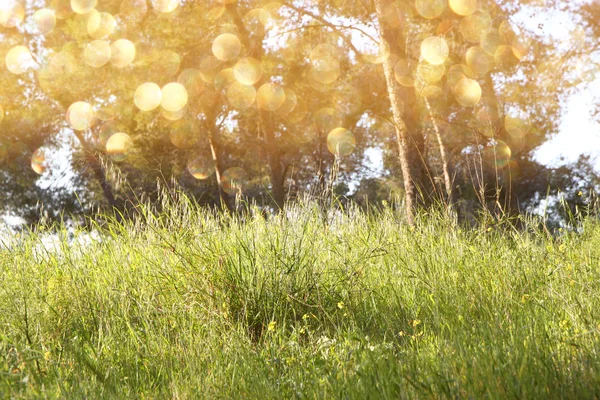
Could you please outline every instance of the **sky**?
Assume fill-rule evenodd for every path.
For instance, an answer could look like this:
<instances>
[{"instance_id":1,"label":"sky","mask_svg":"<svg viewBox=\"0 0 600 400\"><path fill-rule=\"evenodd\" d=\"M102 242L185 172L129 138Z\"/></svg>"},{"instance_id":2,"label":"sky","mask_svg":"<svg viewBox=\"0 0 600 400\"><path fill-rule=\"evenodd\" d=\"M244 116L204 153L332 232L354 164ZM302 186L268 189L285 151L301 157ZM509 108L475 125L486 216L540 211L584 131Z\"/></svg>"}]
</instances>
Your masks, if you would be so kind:
<instances>
[{"instance_id":1,"label":"sky","mask_svg":"<svg viewBox=\"0 0 600 400\"><path fill-rule=\"evenodd\" d=\"M595 105L600 104L600 77L594 81L578 87L574 94L565 99L562 120L553 138L541 146L535 154L536 160L546 165L560 165L576 161L581 154L588 154L596 158L595 167L600 172L600 124L592 115ZM577 21L572 16L562 12L551 12L539 8L537 9L524 9L515 18L528 29L545 37L555 39L559 41L569 37L567 33L578 28ZM586 2L589 0L568 0L580 3Z\"/></svg>"}]
</instances>

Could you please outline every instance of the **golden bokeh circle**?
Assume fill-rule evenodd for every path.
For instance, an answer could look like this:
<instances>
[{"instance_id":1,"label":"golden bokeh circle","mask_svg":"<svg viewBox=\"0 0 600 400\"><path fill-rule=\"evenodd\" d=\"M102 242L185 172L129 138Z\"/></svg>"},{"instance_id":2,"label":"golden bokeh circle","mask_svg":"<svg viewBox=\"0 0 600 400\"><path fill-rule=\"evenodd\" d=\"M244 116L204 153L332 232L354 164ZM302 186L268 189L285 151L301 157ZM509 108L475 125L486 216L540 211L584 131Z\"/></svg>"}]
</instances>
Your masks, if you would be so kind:
<instances>
[{"instance_id":1,"label":"golden bokeh circle","mask_svg":"<svg viewBox=\"0 0 600 400\"><path fill-rule=\"evenodd\" d=\"M253 85L261 79L262 75L262 66L260 61L251 57L247 57L242 59L237 62L234 68L234 73L236 80L241 83L247 85Z\"/></svg>"},{"instance_id":2,"label":"golden bokeh circle","mask_svg":"<svg viewBox=\"0 0 600 400\"><path fill-rule=\"evenodd\" d=\"M156 109L161 103L162 97L162 93L161 88L156 84L151 82L147 82L140 85L136 90L134 96L134 103L140 110L145 111L150 111Z\"/></svg>"},{"instance_id":3,"label":"golden bokeh circle","mask_svg":"<svg viewBox=\"0 0 600 400\"><path fill-rule=\"evenodd\" d=\"M34 61L32 56L28 48L24 46L15 46L9 50L5 57L5 63L8 70L12 73L17 75L21 74L25 72L34 65Z\"/></svg>"},{"instance_id":4,"label":"golden bokeh circle","mask_svg":"<svg viewBox=\"0 0 600 400\"><path fill-rule=\"evenodd\" d=\"M198 155L200 156L195 156L190 159L187 164L187 168L190 174L196 179L200 180L204 180L210 177L214 172L214 161L210 158L206 156Z\"/></svg>"},{"instance_id":5,"label":"golden bokeh circle","mask_svg":"<svg viewBox=\"0 0 600 400\"><path fill-rule=\"evenodd\" d=\"M231 84L227 91L227 98L232 107L239 110L247 108L251 106L254 102L257 94L256 90L253 86L249 85L245 85L239 82L235 82Z\"/></svg>"},{"instance_id":6,"label":"golden bokeh circle","mask_svg":"<svg viewBox=\"0 0 600 400\"><path fill-rule=\"evenodd\" d=\"M449 0L449 7L457 14L461 16L466 16L472 14L477 8L477 0Z\"/></svg>"},{"instance_id":7,"label":"golden bokeh circle","mask_svg":"<svg viewBox=\"0 0 600 400\"><path fill-rule=\"evenodd\" d=\"M285 92L283 88L277 84L273 83L265 83L258 89L256 97L257 105L262 109L268 111L275 111L283 105L285 101Z\"/></svg>"},{"instance_id":8,"label":"golden bokeh circle","mask_svg":"<svg viewBox=\"0 0 600 400\"><path fill-rule=\"evenodd\" d=\"M32 156L30 164L33 171L38 174L41 175L45 172L47 167L46 162L46 156L44 150L40 148L35 151Z\"/></svg>"},{"instance_id":9,"label":"golden bokeh circle","mask_svg":"<svg viewBox=\"0 0 600 400\"><path fill-rule=\"evenodd\" d=\"M47 9L40 9L35 12L32 17L36 29L40 34L44 35L50 33L55 28L56 22L56 16L53 10Z\"/></svg>"},{"instance_id":10,"label":"golden bokeh circle","mask_svg":"<svg viewBox=\"0 0 600 400\"><path fill-rule=\"evenodd\" d=\"M134 146L133 141L130 136L123 132L119 132L114 134L107 140L106 147L106 151L110 158L114 161L120 162L127 158Z\"/></svg>"},{"instance_id":11,"label":"golden bokeh circle","mask_svg":"<svg viewBox=\"0 0 600 400\"><path fill-rule=\"evenodd\" d=\"M343 128L338 128L333 129L328 135L327 138L327 146L329 151L333 154L339 157L345 157L351 154L354 150L356 146L356 141L354 135L349 131Z\"/></svg>"},{"instance_id":12,"label":"golden bokeh circle","mask_svg":"<svg viewBox=\"0 0 600 400\"><path fill-rule=\"evenodd\" d=\"M241 50L241 43L239 39L236 35L229 33L225 33L218 36L213 42L212 47L212 51L215 57L222 61L229 61L235 59L239 54Z\"/></svg>"},{"instance_id":13,"label":"golden bokeh circle","mask_svg":"<svg viewBox=\"0 0 600 400\"><path fill-rule=\"evenodd\" d=\"M427 19L434 19L440 16L444 11L446 7L446 0L415 0L415 7L418 13L423 17Z\"/></svg>"},{"instance_id":14,"label":"golden bokeh circle","mask_svg":"<svg viewBox=\"0 0 600 400\"><path fill-rule=\"evenodd\" d=\"M162 88L161 107L168 111L175 112L179 111L186 106L188 99L188 94L185 88L181 83L173 82L166 85Z\"/></svg>"},{"instance_id":15,"label":"golden bokeh circle","mask_svg":"<svg viewBox=\"0 0 600 400\"><path fill-rule=\"evenodd\" d=\"M91 67L95 68L99 68L107 64L111 57L111 47L108 41L100 40L95 40L87 45L84 51L84 59L86 64Z\"/></svg>"},{"instance_id":16,"label":"golden bokeh circle","mask_svg":"<svg viewBox=\"0 0 600 400\"><path fill-rule=\"evenodd\" d=\"M177 9L180 3L180 0L151 0L151 1L153 8L159 12L164 13L168 13L172 12L176 9Z\"/></svg>"},{"instance_id":17,"label":"golden bokeh circle","mask_svg":"<svg viewBox=\"0 0 600 400\"><path fill-rule=\"evenodd\" d=\"M67 110L66 119L72 128L78 131L83 131L88 129L94 124L95 120L95 113L93 107L89 103L80 101L72 104Z\"/></svg>"},{"instance_id":18,"label":"golden bokeh circle","mask_svg":"<svg viewBox=\"0 0 600 400\"><path fill-rule=\"evenodd\" d=\"M94 10L97 4L97 0L71 0L71 8L75 13L80 14L86 14Z\"/></svg>"},{"instance_id":19,"label":"golden bokeh circle","mask_svg":"<svg viewBox=\"0 0 600 400\"><path fill-rule=\"evenodd\" d=\"M87 31L90 36L95 39L104 39L112 34L116 27L116 21L114 17L109 13L103 12L98 12L94 9L90 14L87 23Z\"/></svg>"},{"instance_id":20,"label":"golden bokeh circle","mask_svg":"<svg viewBox=\"0 0 600 400\"><path fill-rule=\"evenodd\" d=\"M421 54L423 58L428 62L433 65L439 65L445 62L449 55L449 48L447 43L445 39L441 37L437 36L433 36L425 39L421 44Z\"/></svg>"},{"instance_id":21,"label":"golden bokeh circle","mask_svg":"<svg viewBox=\"0 0 600 400\"><path fill-rule=\"evenodd\" d=\"M126 39L119 39L111 44L111 53L110 60L111 64L117 68L124 68L131 64L134 60L136 55L136 48L134 44L130 41Z\"/></svg>"},{"instance_id":22,"label":"golden bokeh circle","mask_svg":"<svg viewBox=\"0 0 600 400\"><path fill-rule=\"evenodd\" d=\"M221 187L226 193L231 194L241 193L244 189L247 184L247 175L245 171L240 167L233 167L224 171L223 175L221 177Z\"/></svg>"}]
</instances>

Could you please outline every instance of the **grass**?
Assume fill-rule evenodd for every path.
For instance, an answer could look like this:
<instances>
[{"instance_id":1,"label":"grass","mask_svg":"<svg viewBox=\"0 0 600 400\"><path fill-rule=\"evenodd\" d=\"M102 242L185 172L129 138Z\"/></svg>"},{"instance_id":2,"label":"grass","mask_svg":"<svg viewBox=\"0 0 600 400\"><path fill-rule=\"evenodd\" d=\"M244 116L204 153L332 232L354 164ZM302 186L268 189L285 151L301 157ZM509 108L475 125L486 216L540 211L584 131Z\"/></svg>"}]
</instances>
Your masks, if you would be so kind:
<instances>
[{"instance_id":1,"label":"grass","mask_svg":"<svg viewBox=\"0 0 600 400\"><path fill-rule=\"evenodd\" d=\"M553 238L533 225L519 232L504 224L462 230L441 216L423 216L416 229L409 229L389 207L369 214L354 210L324 216L313 204L294 205L285 217L264 218L259 212L238 218L203 210L184 200L164 214L152 213L142 207L139 221L122 224L111 222L95 226L96 235L70 234L59 226L55 248L41 245L48 232L43 229L23 235L0 250L0 398L502 398L600 398L600 224L588 219L577 233L565 231Z\"/></svg>"}]
</instances>

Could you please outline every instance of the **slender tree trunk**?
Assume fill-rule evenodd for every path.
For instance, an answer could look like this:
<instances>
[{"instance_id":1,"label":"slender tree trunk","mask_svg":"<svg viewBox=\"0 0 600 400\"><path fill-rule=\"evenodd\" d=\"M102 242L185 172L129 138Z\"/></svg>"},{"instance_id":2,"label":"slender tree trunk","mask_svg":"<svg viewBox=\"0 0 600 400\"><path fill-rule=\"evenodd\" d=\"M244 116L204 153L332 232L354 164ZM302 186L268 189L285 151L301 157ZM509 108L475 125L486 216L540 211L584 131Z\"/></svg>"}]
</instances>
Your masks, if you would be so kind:
<instances>
[{"instance_id":1,"label":"slender tree trunk","mask_svg":"<svg viewBox=\"0 0 600 400\"><path fill-rule=\"evenodd\" d=\"M222 164L220 153L220 147L215 137L214 132L216 129L213 122L213 126L210 132L208 139L214 166L215 170L215 175L217 180L219 195L221 206L225 206L229 211L233 211L234 209L230 195L224 191L223 187L222 176L223 175Z\"/></svg>"},{"instance_id":2,"label":"slender tree trunk","mask_svg":"<svg viewBox=\"0 0 600 400\"><path fill-rule=\"evenodd\" d=\"M392 115L396 133L396 139L398 147L399 159L402 172L405 195L407 221L411 226L415 224L414 216L416 199L416 192L410 162L410 156L408 151L409 145L409 134L403 118L403 112L400 103L400 98L391 60L387 59L383 64L384 73L391 107ZM403 56L406 52L398 52L398 41L392 27L388 26L385 21L383 11L389 0L374 0L382 38L387 41L392 51L396 50L399 56Z\"/></svg>"},{"instance_id":3,"label":"slender tree trunk","mask_svg":"<svg viewBox=\"0 0 600 400\"><path fill-rule=\"evenodd\" d=\"M274 134L274 126L268 114L258 108L258 116L260 128L263 133L263 137L267 156L267 162L269 169L269 175L271 183L271 195L276 208L279 210L283 209L286 199L284 184L285 179L281 156L277 141ZM243 22L235 3L229 3L227 7L240 36L240 40L248 50L249 55L261 61L263 54L263 37L258 36L255 40L251 40L250 35ZM264 82L264 78L256 84L258 88Z\"/></svg>"},{"instance_id":4,"label":"slender tree trunk","mask_svg":"<svg viewBox=\"0 0 600 400\"><path fill-rule=\"evenodd\" d=\"M441 136L438 125L435 120L435 116L432 109L428 99L426 97L424 98L437 140L439 148L442 165L444 181L444 184L446 192L446 199L448 208L451 209L453 208L454 198L453 200L452 181L450 176L449 167L449 163L448 158L446 153L446 149Z\"/></svg>"},{"instance_id":5,"label":"slender tree trunk","mask_svg":"<svg viewBox=\"0 0 600 400\"><path fill-rule=\"evenodd\" d=\"M86 141L82 134L77 131L73 131L78 140L86 153L86 160L101 188L103 194L111 210L114 211L117 207L117 203L112 186L108 181L99 155ZM116 213L117 220L121 220L120 214Z\"/></svg>"}]
</instances>

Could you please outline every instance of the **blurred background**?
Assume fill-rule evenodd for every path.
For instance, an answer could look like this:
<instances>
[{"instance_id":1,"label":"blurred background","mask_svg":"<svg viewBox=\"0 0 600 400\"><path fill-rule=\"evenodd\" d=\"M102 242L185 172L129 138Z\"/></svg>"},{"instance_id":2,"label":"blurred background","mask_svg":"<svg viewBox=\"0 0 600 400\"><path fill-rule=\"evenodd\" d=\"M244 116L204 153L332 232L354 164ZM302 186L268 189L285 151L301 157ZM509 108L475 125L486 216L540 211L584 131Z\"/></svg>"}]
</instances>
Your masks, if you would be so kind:
<instances>
[{"instance_id":1,"label":"blurred background","mask_svg":"<svg viewBox=\"0 0 600 400\"><path fill-rule=\"evenodd\" d=\"M0 213L6 223L23 226L63 219L80 222L97 211L116 210L128 218L141 201L160 206L161 191L182 191L208 207L235 209L241 200L256 205L271 212L308 193L318 198L334 195L364 207L385 202L412 210L444 204L467 222L484 209L499 215L546 213L559 225L569 211L585 211L600 190L600 127L597 113L600 102L600 3L596 1L512 0L316 0L280 2L253 0L0 0L0 205Z\"/></svg>"}]
</instances>

